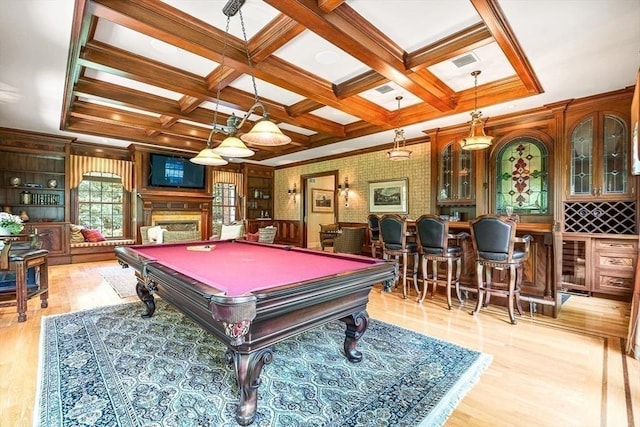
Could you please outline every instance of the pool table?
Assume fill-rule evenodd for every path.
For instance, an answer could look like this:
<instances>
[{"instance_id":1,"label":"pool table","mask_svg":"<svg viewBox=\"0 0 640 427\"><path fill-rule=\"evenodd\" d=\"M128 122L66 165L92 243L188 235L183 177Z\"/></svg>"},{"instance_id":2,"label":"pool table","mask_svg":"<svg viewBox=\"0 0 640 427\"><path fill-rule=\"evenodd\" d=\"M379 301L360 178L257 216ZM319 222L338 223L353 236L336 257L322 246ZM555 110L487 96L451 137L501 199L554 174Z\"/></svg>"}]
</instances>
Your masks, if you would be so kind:
<instances>
[{"instance_id":1,"label":"pool table","mask_svg":"<svg viewBox=\"0 0 640 427\"><path fill-rule=\"evenodd\" d=\"M138 277L137 294L147 308L142 316L151 317L155 310L154 293L198 323L227 347L225 358L235 370L240 396L236 419L239 424L247 425L253 422L257 405L257 394L262 368L271 361L273 344L328 322L339 319L346 324L344 347L345 356L352 362L359 362L363 356L356 348L357 340L365 333L368 323L367 304L370 290L377 283L390 284L396 280L394 263L372 258L329 253L285 246L263 244L245 241L212 241L174 244L120 246L115 248L116 256L121 265L134 268Z\"/></svg>"}]
</instances>

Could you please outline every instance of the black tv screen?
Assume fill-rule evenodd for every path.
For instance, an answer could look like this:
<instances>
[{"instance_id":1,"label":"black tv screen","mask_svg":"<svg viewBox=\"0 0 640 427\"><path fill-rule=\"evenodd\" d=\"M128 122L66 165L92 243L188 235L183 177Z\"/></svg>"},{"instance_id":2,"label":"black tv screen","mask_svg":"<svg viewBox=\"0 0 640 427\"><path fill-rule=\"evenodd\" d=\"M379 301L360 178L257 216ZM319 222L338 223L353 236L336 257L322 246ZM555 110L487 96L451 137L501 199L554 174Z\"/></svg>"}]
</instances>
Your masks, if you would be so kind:
<instances>
[{"instance_id":1,"label":"black tv screen","mask_svg":"<svg viewBox=\"0 0 640 427\"><path fill-rule=\"evenodd\" d=\"M149 186L201 189L205 189L205 166L192 163L187 159L180 157L158 154L150 154L150 173Z\"/></svg>"}]
</instances>

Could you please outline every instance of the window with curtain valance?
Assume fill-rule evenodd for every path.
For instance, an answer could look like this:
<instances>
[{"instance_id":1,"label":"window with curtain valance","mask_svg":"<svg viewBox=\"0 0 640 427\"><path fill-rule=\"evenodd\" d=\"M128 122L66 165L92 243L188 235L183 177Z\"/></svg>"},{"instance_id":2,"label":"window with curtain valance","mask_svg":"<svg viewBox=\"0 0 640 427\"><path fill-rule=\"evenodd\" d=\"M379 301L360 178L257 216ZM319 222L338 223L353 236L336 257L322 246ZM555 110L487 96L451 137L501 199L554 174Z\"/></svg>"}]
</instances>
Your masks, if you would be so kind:
<instances>
[{"instance_id":1,"label":"window with curtain valance","mask_svg":"<svg viewBox=\"0 0 640 427\"><path fill-rule=\"evenodd\" d=\"M228 223L244 219L243 194L243 174L238 172L215 170L213 172L213 187L214 191L213 198L213 213L212 217L214 230L218 226L223 223Z\"/></svg>"},{"instance_id":2,"label":"window with curtain valance","mask_svg":"<svg viewBox=\"0 0 640 427\"><path fill-rule=\"evenodd\" d=\"M119 160L84 156L70 155L70 188L74 189L78 187L83 178L83 175L94 172L108 173L119 176L122 181L123 188L127 191L131 192L133 188L132 177L133 162L125 160Z\"/></svg>"}]
</instances>

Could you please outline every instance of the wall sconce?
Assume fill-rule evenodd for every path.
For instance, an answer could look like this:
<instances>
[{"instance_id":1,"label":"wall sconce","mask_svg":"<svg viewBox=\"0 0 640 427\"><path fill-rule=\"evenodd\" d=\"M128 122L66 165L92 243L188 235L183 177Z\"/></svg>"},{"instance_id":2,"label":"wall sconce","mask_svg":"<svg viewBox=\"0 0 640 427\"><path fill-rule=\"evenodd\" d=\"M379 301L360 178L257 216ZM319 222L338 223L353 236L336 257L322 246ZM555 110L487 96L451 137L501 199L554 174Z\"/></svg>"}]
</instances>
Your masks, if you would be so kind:
<instances>
[{"instance_id":1,"label":"wall sconce","mask_svg":"<svg viewBox=\"0 0 640 427\"><path fill-rule=\"evenodd\" d=\"M293 203L296 203L296 198L297 190L295 182L293 185L293 188L288 189L288 192L289 198L293 200Z\"/></svg>"},{"instance_id":2,"label":"wall sconce","mask_svg":"<svg viewBox=\"0 0 640 427\"><path fill-rule=\"evenodd\" d=\"M344 196L345 203L344 207L349 207L348 201L349 195L349 185L348 178L345 178L345 180L343 184L338 184L338 190L337 188L338 193Z\"/></svg>"}]
</instances>

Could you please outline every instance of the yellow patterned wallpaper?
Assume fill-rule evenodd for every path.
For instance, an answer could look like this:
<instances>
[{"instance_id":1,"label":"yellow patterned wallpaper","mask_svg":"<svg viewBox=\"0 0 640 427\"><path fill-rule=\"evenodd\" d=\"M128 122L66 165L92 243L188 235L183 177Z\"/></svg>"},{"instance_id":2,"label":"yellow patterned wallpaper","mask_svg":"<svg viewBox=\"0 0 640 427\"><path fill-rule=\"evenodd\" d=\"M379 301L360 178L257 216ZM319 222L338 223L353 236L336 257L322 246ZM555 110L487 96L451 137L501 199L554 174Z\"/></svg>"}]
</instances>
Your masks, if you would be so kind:
<instances>
[{"instance_id":1,"label":"yellow patterned wallpaper","mask_svg":"<svg viewBox=\"0 0 640 427\"><path fill-rule=\"evenodd\" d=\"M412 151L411 160L395 162L387 160L386 150L341 158L276 170L274 179L275 207L275 219L286 220L301 220L301 211L300 176L305 175L337 170L339 171L339 183L348 178L350 188L349 197L349 207L344 207L344 198L340 196L338 204L338 221L351 222L365 222L368 214L368 181L390 180L408 177L409 190L408 206L410 218L416 218L423 214L431 212L428 197L430 186L430 143L414 144L407 147ZM293 187L296 182L298 192L295 204L286 191Z\"/></svg>"}]
</instances>

